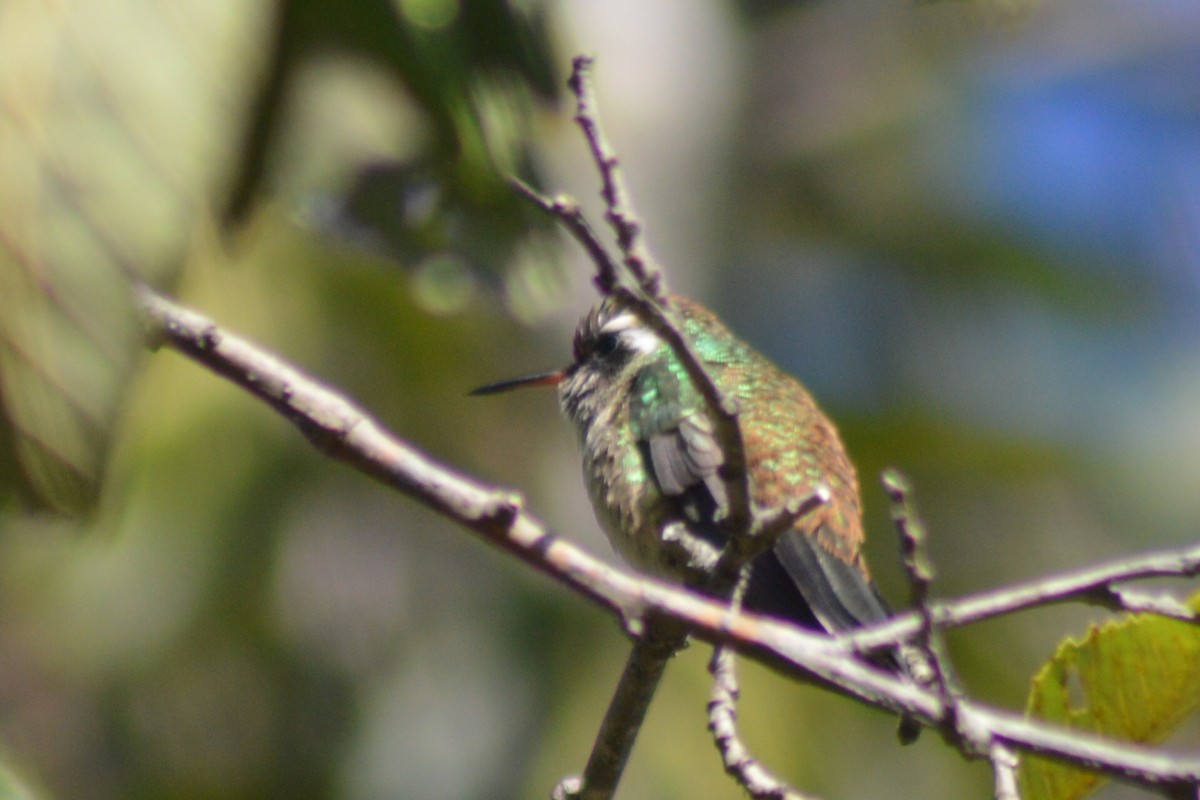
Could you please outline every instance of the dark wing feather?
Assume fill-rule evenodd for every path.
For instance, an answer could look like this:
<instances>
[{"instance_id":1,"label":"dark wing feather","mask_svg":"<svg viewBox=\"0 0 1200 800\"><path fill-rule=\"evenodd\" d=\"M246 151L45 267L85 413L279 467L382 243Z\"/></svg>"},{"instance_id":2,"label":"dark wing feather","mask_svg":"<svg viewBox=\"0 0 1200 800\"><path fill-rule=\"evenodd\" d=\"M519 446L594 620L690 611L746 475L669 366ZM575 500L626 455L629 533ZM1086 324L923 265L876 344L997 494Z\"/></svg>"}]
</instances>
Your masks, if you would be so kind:
<instances>
[{"instance_id":1,"label":"dark wing feather","mask_svg":"<svg viewBox=\"0 0 1200 800\"><path fill-rule=\"evenodd\" d=\"M797 531L789 531L776 543L773 552L817 619L828 632L833 633L880 621L890 616L889 609L872 582L867 579L860 570L826 550L816 539Z\"/></svg>"}]
</instances>

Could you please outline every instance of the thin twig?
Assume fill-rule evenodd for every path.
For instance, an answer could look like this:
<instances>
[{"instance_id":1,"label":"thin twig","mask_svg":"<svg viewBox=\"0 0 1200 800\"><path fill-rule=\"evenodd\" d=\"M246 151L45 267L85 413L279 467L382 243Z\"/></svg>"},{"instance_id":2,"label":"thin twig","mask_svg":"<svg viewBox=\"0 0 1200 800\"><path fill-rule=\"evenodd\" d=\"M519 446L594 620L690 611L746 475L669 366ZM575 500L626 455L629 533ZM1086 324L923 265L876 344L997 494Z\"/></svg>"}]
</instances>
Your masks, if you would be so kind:
<instances>
[{"instance_id":1,"label":"thin twig","mask_svg":"<svg viewBox=\"0 0 1200 800\"><path fill-rule=\"evenodd\" d=\"M749 478L742 436L735 409L727 402L682 330L682 323L668 299L662 272L651 257L641 234L641 225L633 213L617 158L604 135L588 75L592 60L584 56L575 59L569 86L576 99L576 119L589 146L600 175L607 222L612 226L624 265L632 281L632 291L623 290L617 269L582 217L577 208L555 201L549 210L558 215L590 254L597 270L596 283L602 293L621 293L643 320L647 320L677 356L703 398L715 422L714 429L723 456L722 479L726 485L727 505L721 512L730 543L707 574L708 589L721 596L734 587L725 585L736 573L745 540L751 537L753 520ZM605 722L592 755L632 744L645 709L618 717L634 722L632 729L621 731ZM709 561L706 544L678 525L672 530L662 530L664 542L669 534L685 550L688 563ZM625 761L620 759L615 773L606 773L614 789ZM591 761L583 781L584 788L593 784ZM610 709L611 716L620 697L619 692ZM649 694L638 699L649 703ZM532 191L525 193L538 202Z\"/></svg>"},{"instance_id":2,"label":"thin twig","mask_svg":"<svg viewBox=\"0 0 1200 800\"><path fill-rule=\"evenodd\" d=\"M595 282L599 291L605 295L613 293L619 284L619 274L617 265L611 257L584 216L578 202L573 198L561 194L552 199L545 196L519 178L510 177L510 184L528 200L559 221L584 249L596 268Z\"/></svg>"},{"instance_id":3,"label":"thin twig","mask_svg":"<svg viewBox=\"0 0 1200 800\"><path fill-rule=\"evenodd\" d=\"M1118 586L1108 585L1087 596L1088 601L1096 605L1101 605L1107 609L1133 613L1147 613L1187 622L1197 623L1197 613L1185 603L1167 594L1153 595Z\"/></svg>"},{"instance_id":4,"label":"thin twig","mask_svg":"<svg viewBox=\"0 0 1200 800\"><path fill-rule=\"evenodd\" d=\"M754 800L815 800L812 796L801 793L772 774L751 753L738 734L736 705L738 694L734 651L727 646L717 646L714 650L709 669L715 680L709 704L709 726L722 758L725 770Z\"/></svg>"},{"instance_id":5,"label":"thin twig","mask_svg":"<svg viewBox=\"0 0 1200 800\"><path fill-rule=\"evenodd\" d=\"M1009 748L1001 744L993 744L990 750L989 757L993 767L994 779L994 794L995 800L1020 800L1018 773L1019 761L1017 755Z\"/></svg>"},{"instance_id":6,"label":"thin twig","mask_svg":"<svg viewBox=\"0 0 1200 800\"><path fill-rule=\"evenodd\" d=\"M773 543L780 533L792 527L797 519L828 501L828 490L823 487L810 498L775 509L759 509L751 501L750 479L736 406L725 397L682 332L682 323L666 292L662 271L652 259L642 236L642 226L632 211L618 159L603 133L589 76L592 60L586 56L575 59L569 85L577 101L576 119L589 146L601 180L606 219L613 231L632 285L625 289L608 255L584 221L576 203L560 200L548 201L524 185L520 187L525 195L561 220L591 256L597 271L596 283L602 292L622 295L674 352L706 403L723 458L721 474L728 499L718 518L728 535L725 547L714 560L711 546L692 536L682 525L669 526L662 531L663 538L682 549L684 562L699 566L707 577L706 588L720 597L734 589L733 612L740 608L739 593L732 582L740 575L743 590L748 573L742 566ZM755 797L799 797L760 766L737 737L733 699L737 692L732 653L718 646L712 661L715 681L711 724L728 771Z\"/></svg>"},{"instance_id":7,"label":"thin twig","mask_svg":"<svg viewBox=\"0 0 1200 800\"><path fill-rule=\"evenodd\" d=\"M387 431L352 402L269 353L219 328L210 320L145 289L138 294L150 344L171 347L261 399L290 421L326 454L411 497L470 530L573 591L609 610L628 626L654 612L677 620L696 636L716 644L726 644L788 676L814 682L894 713L909 713L931 723L942 716L941 700L933 693L862 663L844 638L833 639L750 613L729 617L727 605L703 598L682 588L615 569L550 534L538 520L522 510L520 495L475 481L437 463ZM959 705L960 723L987 731L994 741L1015 750L1038 754L1160 791L1193 791L1200 782L1200 760L1160 749L1111 741L1083 731L1060 727L963 699ZM1200 554L1200 547L1187 551L1130 560L1160 574L1184 574ZM1162 573L1165 561L1176 564L1175 572ZM1051 576L1044 583L1054 586L1060 579Z\"/></svg>"},{"instance_id":8,"label":"thin twig","mask_svg":"<svg viewBox=\"0 0 1200 800\"><path fill-rule=\"evenodd\" d=\"M714 681L708 705L709 727L726 771L754 800L815 800L791 787L768 771L751 753L738 733L736 704L740 693L737 680L735 652L728 645L716 645L708 667ZM731 616L739 613L749 583L750 571L743 565L730 602L729 612Z\"/></svg>"},{"instance_id":9,"label":"thin twig","mask_svg":"<svg viewBox=\"0 0 1200 800\"><path fill-rule=\"evenodd\" d=\"M576 100L575 122L581 127L601 177L602 185L601 194L606 206L605 219L613 229L626 266L641 290L648 297L661 301L665 296L665 285L661 270L650 255L641 235L641 224L633 213L617 156L609 145L601 127L589 75L594 59L589 56L577 56L573 61L573 69L568 85Z\"/></svg>"},{"instance_id":10,"label":"thin twig","mask_svg":"<svg viewBox=\"0 0 1200 800\"><path fill-rule=\"evenodd\" d=\"M831 502L832 495L829 487L819 482L809 494L802 498L792 498L782 505L771 508L753 507L751 528L747 535L729 543L722 555L725 566L735 569L773 547L780 536L793 529L799 520Z\"/></svg>"},{"instance_id":11,"label":"thin twig","mask_svg":"<svg viewBox=\"0 0 1200 800\"><path fill-rule=\"evenodd\" d=\"M965 733L959 730L958 703L962 693L954 680L948 657L944 651L940 633L929 607L930 590L934 576L934 569L925 548L926 534L924 526L916 512L907 480L897 471L888 469L882 476L882 482L889 499L894 524L900 540L903 564L910 588L911 602L919 617L920 626L915 637L916 652L903 646L897 649L898 656L919 683L933 687L942 703L944 714L940 725L946 735L961 736ZM902 739L916 738L912 720L902 723ZM978 749L981 743L971 742Z\"/></svg>"},{"instance_id":12,"label":"thin twig","mask_svg":"<svg viewBox=\"0 0 1200 800\"><path fill-rule=\"evenodd\" d=\"M925 549L926 536L923 524L917 516L911 500L911 492L908 480L896 470L888 469L882 475L882 484L889 498L892 517L900 540L903 563L910 587L911 603L918 611L927 608L931 586L934 576L934 569Z\"/></svg>"},{"instance_id":13,"label":"thin twig","mask_svg":"<svg viewBox=\"0 0 1200 800\"><path fill-rule=\"evenodd\" d=\"M515 177L509 180L520 193L544 211L558 219L589 256L596 269L596 285L602 294L620 294L633 309L672 349L700 394L715 422L715 434L725 456L722 472L729 504L723 523L731 533L730 541L734 548L742 547L745 540L754 537L744 534L753 524L754 515L749 497L748 474L745 465L744 447L737 419L737 409L713 383L694 348L682 333L678 319L669 306L669 296L653 297L623 286L616 264L582 214L578 202L564 194L552 199ZM593 136L604 137L597 121L583 128ZM608 147L601 138L593 148L607 153ZM620 174L615 165L608 168ZM622 212L623 219L631 212Z\"/></svg>"},{"instance_id":14,"label":"thin twig","mask_svg":"<svg viewBox=\"0 0 1200 800\"><path fill-rule=\"evenodd\" d=\"M685 562L699 568L699 573L708 577L706 588L721 597L750 547L746 544L760 528L768 535L780 527L775 517L756 524L752 506L743 442L734 407L724 398L682 331L681 322L671 307L662 273L651 257L640 234L641 227L632 210L617 157L608 144L601 127L588 72L592 59L577 57L569 84L577 102L576 120L584 134L601 177L606 220L613 229L630 282L624 282L614 260L587 223L575 201L563 196L550 200L516 178L512 183L524 196L561 221L588 254L596 268L595 283L602 294L620 294L677 355L710 410L724 459L721 475L729 498L721 517L730 544L719 554L680 524L662 530L663 542L680 548ZM615 788L659 677L657 673L649 685L641 684L644 692L618 688L595 744L585 775L560 783L556 791L562 797L602 797ZM633 684L647 672L635 667L642 643L634 651L621 682ZM797 517L807 509L786 509Z\"/></svg>"},{"instance_id":15,"label":"thin twig","mask_svg":"<svg viewBox=\"0 0 1200 800\"><path fill-rule=\"evenodd\" d=\"M668 662L686 641L687 633L675 620L652 616L647 619L642 632L636 639L599 731L583 774L564 779L555 788L551 795L553 800L609 800L614 794L650 704Z\"/></svg>"},{"instance_id":16,"label":"thin twig","mask_svg":"<svg viewBox=\"0 0 1200 800\"><path fill-rule=\"evenodd\" d=\"M1082 601L1101 605L1109 610L1126 611L1145 610L1157 612L1158 608L1127 608L1121 605L1123 590L1112 588L1117 584L1155 578L1193 578L1200 574L1200 544L1189 547L1127 557L1097 565L1049 576L956 599L931 602L928 608L935 624L942 629L958 627L1017 612L1055 604ZM884 649L916 634L922 623L916 611L894 616L887 622L842 634L842 639L861 653ZM1179 609L1166 609L1172 611L1168 616L1180 619ZM1185 621L1198 622L1194 612L1190 617L1184 616Z\"/></svg>"}]
</instances>

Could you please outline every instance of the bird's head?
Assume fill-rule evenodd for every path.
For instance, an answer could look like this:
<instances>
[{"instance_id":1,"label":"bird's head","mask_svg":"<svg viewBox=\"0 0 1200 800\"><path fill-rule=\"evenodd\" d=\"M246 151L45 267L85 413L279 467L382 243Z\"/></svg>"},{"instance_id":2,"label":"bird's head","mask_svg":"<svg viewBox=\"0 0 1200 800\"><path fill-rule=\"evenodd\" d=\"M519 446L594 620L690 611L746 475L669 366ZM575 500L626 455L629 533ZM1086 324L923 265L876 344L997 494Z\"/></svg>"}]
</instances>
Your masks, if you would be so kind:
<instances>
[{"instance_id":1,"label":"bird's head","mask_svg":"<svg viewBox=\"0 0 1200 800\"><path fill-rule=\"evenodd\" d=\"M585 433L603 409L628 390L633 377L644 365L670 352L665 344L629 303L616 296L608 296L597 303L581 320L574 334L572 363L561 369L498 382L475 389L471 395L489 395L527 387L557 386L562 411Z\"/></svg>"}]
</instances>

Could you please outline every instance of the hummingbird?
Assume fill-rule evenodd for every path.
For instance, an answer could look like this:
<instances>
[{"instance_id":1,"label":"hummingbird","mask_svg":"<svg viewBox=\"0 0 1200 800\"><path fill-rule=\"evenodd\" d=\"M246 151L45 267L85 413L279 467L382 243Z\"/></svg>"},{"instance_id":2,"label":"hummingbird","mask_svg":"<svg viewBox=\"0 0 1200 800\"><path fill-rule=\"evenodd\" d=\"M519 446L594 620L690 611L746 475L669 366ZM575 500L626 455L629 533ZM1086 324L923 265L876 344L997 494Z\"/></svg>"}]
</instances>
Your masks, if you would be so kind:
<instances>
[{"instance_id":1,"label":"hummingbird","mask_svg":"<svg viewBox=\"0 0 1200 800\"><path fill-rule=\"evenodd\" d=\"M621 295L604 296L581 320L574 335L572 363L562 369L487 385L471 392L480 396L533 386L556 386L561 411L575 425L582 448L583 475L596 518L619 554L634 566L702 590L707 578L677 544L680 531L718 551L729 538L721 523L729 499L721 469L726 459L706 403L677 354ZM800 518L752 561L742 607L832 635L890 617L890 609L872 580L862 550L864 535L858 478L837 430L802 384L734 334L711 311L694 301L672 294L683 334L721 394L735 402L752 502L760 509L775 509L806 498L824 486L829 501ZM901 673L909 671L890 653L879 664Z\"/></svg>"}]
</instances>

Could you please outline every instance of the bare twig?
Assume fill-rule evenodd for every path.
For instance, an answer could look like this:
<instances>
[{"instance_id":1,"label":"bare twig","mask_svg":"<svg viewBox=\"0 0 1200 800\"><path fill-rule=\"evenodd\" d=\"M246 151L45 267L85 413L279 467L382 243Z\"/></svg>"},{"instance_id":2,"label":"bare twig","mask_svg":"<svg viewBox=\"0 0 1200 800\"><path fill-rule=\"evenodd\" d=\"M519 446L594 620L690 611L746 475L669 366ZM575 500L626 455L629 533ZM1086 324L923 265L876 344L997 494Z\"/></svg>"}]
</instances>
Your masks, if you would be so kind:
<instances>
[{"instance_id":1,"label":"bare twig","mask_svg":"<svg viewBox=\"0 0 1200 800\"><path fill-rule=\"evenodd\" d=\"M726 771L754 800L814 800L811 796L800 793L772 774L750 753L738 734L736 705L738 694L734 651L725 646L717 646L714 650L709 669L715 680L709 705L709 727L713 734Z\"/></svg>"},{"instance_id":2,"label":"bare twig","mask_svg":"<svg viewBox=\"0 0 1200 800\"><path fill-rule=\"evenodd\" d=\"M644 631L635 631L635 644L595 742L584 773L562 780L553 793L554 800L607 800L615 790L663 671L670 658L687 637L677 624L650 616ZM725 646L716 646L711 668L715 677L714 698L710 705L710 725L729 773L755 797L803 799L774 778L754 760L737 735L734 703L737 692L732 651ZM720 553L701 540L669 527L663 535L675 534L677 543L697 569L720 579ZM803 501L789 505L784 513L764 517L762 523L769 528L761 534L763 540L772 541L786 521L788 525L827 502L829 491L821 487ZM740 582L734 587L729 613L735 614L740 608L749 573L742 569ZM722 592L719 583L714 582L714 591Z\"/></svg>"},{"instance_id":3,"label":"bare twig","mask_svg":"<svg viewBox=\"0 0 1200 800\"><path fill-rule=\"evenodd\" d=\"M730 542L740 547L753 522L743 444L734 404L725 398L706 371L693 347L682 333L678 319L670 308L668 296L654 297L625 287L619 277L617 266L583 216L576 201L566 195L550 199L519 179L513 178L511 183L525 197L561 222L588 254L596 268L596 285L603 294L619 294L673 350L695 385L715 422L715 433L725 457L722 473L730 502L723 524L732 533ZM594 136L604 136L596 122L584 128ZM600 144L601 152L608 152L608 144ZM608 170L619 172L614 162ZM624 211L623 218L632 212Z\"/></svg>"},{"instance_id":4,"label":"bare twig","mask_svg":"<svg viewBox=\"0 0 1200 800\"><path fill-rule=\"evenodd\" d=\"M761 520L752 507L742 436L734 406L723 396L682 331L681 322L671 306L662 272L650 255L641 235L641 226L631 208L618 160L603 134L588 73L592 62L588 57L575 58L569 85L577 101L576 120L583 132L600 175L607 222L613 230L629 281L623 281L617 265L586 221L575 201L563 196L550 200L516 178L512 184L527 198L558 219L588 253L596 268L596 285L602 294L619 294L673 350L707 404L724 459L721 473L728 501L719 518L728 533L728 546L721 552L691 534L683 525L668 526L661 532L665 544L679 548L684 561L708 578L706 589L723 596L760 533L764 540L772 540L789 517L793 520L811 509L798 504ZM643 641L635 649L595 744L585 775L562 782L556 791L563 797L601 797L616 784L646 710L644 706L622 708L622 703L649 703L660 674L636 690L631 687L652 674L635 666L639 650L649 646Z\"/></svg>"},{"instance_id":5,"label":"bare twig","mask_svg":"<svg viewBox=\"0 0 1200 800\"><path fill-rule=\"evenodd\" d=\"M323 452L402 492L469 529L563 585L616 614L628 627L651 612L680 621L690 633L713 643L726 644L784 674L816 683L894 713L909 713L931 723L943 717L942 702L936 694L860 662L848 638L831 639L782 622L750 614L729 615L727 606L671 585L612 568L549 533L539 521L522 510L520 495L477 482L437 463L388 432L348 400L265 351L217 327L212 321L145 289L138 294L150 342L176 350L248 391L288 419ZM992 740L1013 750L1038 754L1164 792L1194 791L1200 783L1200 761L1160 749L1110 741L1083 731L1062 728L962 699L957 710L961 725L988 732ZM1200 550L1129 560L1156 574L1190 574ZM1060 578L1051 577L1043 583L1057 587ZM963 751L970 758L982 757L978 753ZM1162 572L1170 562L1175 571ZM891 642L899 643L911 630Z\"/></svg>"},{"instance_id":6,"label":"bare twig","mask_svg":"<svg viewBox=\"0 0 1200 800\"><path fill-rule=\"evenodd\" d=\"M636 639L582 775L566 778L557 785L552 793L553 800L607 800L613 796L650 704L668 662L686 641L687 633L676 621L651 615L646 621L645 628Z\"/></svg>"},{"instance_id":7,"label":"bare twig","mask_svg":"<svg viewBox=\"0 0 1200 800\"><path fill-rule=\"evenodd\" d=\"M517 177L510 177L510 184L528 200L559 221L584 249L596 268L596 285L600 292L605 295L613 293L619 285L619 272L616 264L585 218L577 201L566 195L559 195L552 199L546 197Z\"/></svg>"},{"instance_id":8,"label":"bare twig","mask_svg":"<svg viewBox=\"0 0 1200 800\"><path fill-rule=\"evenodd\" d=\"M606 206L605 219L613 229L625 265L645 296L659 300L665 297L665 285L661 270L650 255L641 236L641 224L632 211L618 158L608 144L600 124L593 91L588 76L594 60L589 56L577 56L573 61L573 69L568 85L576 100L577 107L575 120L583 132L602 180L601 194Z\"/></svg>"},{"instance_id":9,"label":"bare twig","mask_svg":"<svg viewBox=\"0 0 1200 800\"><path fill-rule=\"evenodd\" d=\"M831 492L827 485L817 484L811 493L802 498L793 498L782 505L771 508L753 506L750 530L744 535L730 541L722 554L723 567L728 570L737 570L741 565L773 547L780 536L792 529L799 520L831 502Z\"/></svg>"},{"instance_id":10,"label":"bare twig","mask_svg":"<svg viewBox=\"0 0 1200 800\"><path fill-rule=\"evenodd\" d=\"M995 800L1020 800L1018 781L1018 773L1019 761L1015 753L1009 748L1001 744L992 744L989 756L993 767L994 779L994 794Z\"/></svg>"},{"instance_id":11,"label":"bare twig","mask_svg":"<svg viewBox=\"0 0 1200 800\"><path fill-rule=\"evenodd\" d=\"M624 290L615 266L575 209L557 202L548 210L558 215L590 254L597 270L596 284L603 293L620 293L674 351L708 406L724 459L721 475L726 486L727 504L720 512L731 543L704 574L709 577L708 588L721 596L733 586L724 585L735 577L744 543L752 533L753 513L744 446L734 407L725 399L682 330L682 323L671 307L662 272L650 255L641 233L641 225L632 211L619 163L602 130L588 73L593 60L587 57L575 58L569 86L576 99L576 120L584 134L601 178L606 220L614 232L623 263L633 283L632 290ZM609 709L609 716L635 723L632 730L622 731L605 723L598 737L584 782L585 787L594 783L589 776L595 756L632 743L646 709L619 713L615 708L622 697L619 691ZM708 546L680 525L662 532L665 542L669 537L686 552L686 562L706 565L712 561ZM635 699L648 703L656 681ZM610 784L615 788L623 758ZM626 677L635 680L641 673L626 671Z\"/></svg>"},{"instance_id":12,"label":"bare twig","mask_svg":"<svg viewBox=\"0 0 1200 800\"><path fill-rule=\"evenodd\" d=\"M929 596L934 574L934 569L925 549L926 535L924 527L916 513L907 480L896 470L886 470L881 479L889 498L893 520L900 539L903 565L910 585L911 601L919 617L920 625L915 638L917 653L903 646L898 649L898 656L919 683L933 686L942 703L944 714L941 725L946 735L962 736L958 723L958 702L961 692L954 681L948 657L944 651L940 634L929 607ZM901 738L907 740L916 739L912 720L906 720L901 727ZM972 746L979 747L981 743L973 742Z\"/></svg>"},{"instance_id":13,"label":"bare twig","mask_svg":"<svg viewBox=\"0 0 1200 800\"><path fill-rule=\"evenodd\" d=\"M1197 614L1185 603L1167 594L1153 595L1117 586L1107 585L1086 596L1087 601L1111 610L1132 613L1147 613L1187 622L1197 623Z\"/></svg>"},{"instance_id":14,"label":"bare twig","mask_svg":"<svg viewBox=\"0 0 1200 800\"><path fill-rule=\"evenodd\" d=\"M677 354L711 411L725 462L722 472L730 502L723 514L731 545L722 554L678 525L662 531L663 542L681 549L684 562L694 566L698 574L712 575L710 589L717 592L743 559L754 519L742 440L735 409L725 400L684 335L677 317L671 309L662 273L650 255L641 236L641 225L632 211L618 160L603 134L588 73L592 59L581 57L575 59L569 84L577 103L576 121L582 129L601 178L606 220L613 230L632 286L622 281L617 265L586 221L576 201L563 195L550 200L514 177L513 185L528 199L559 220L586 251L596 267L596 284L601 294L621 294ZM562 797L600 796L616 783L653 692L660 675L637 667L640 651L650 646L643 640L636 645L595 744L585 775L562 782L557 790ZM648 680L636 692L632 687L642 680ZM624 703L644 704L622 709ZM779 527L765 522L759 528ZM623 729L617 722L631 726Z\"/></svg>"},{"instance_id":15,"label":"bare twig","mask_svg":"<svg viewBox=\"0 0 1200 800\"><path fill-rule=\"evenodd\" d=\"M1112 587L1126 582L1156 578L1193 578L1200 574L1200 544L1190 547L1127 557L1102 564L1045 577L1014 586L1004 587L952 600L929 602L929 612L935 624L942 629L959 627L1019 611L1068 602L1085 601L1116 611L1169 611L1169 616L1196 623L1196 614L1182 614L1180 608L1149 605L1143 608L1124 606L1124 591ZM845 633L842 638L861 653L886 648L917 633L922 623L917 612L909 612L877 625Z\"/></svg>"},{"instance_id":16,"label":"bare twig","mask_svg":"<svg viewBox=\"0 0 1200 800\"><path fill-rule=\"evenodd\" d=\"M926 537L923 524L917 516L911 500L910 488L907 479L896 470L888 469L882 475L882 483L891 503L891 514L900 540L903 563L910 587L912 605L919 610L927 608L930 590L934 576L934 569L925 550Z\"/></svg>"},{"instance_id":17,"label":"bare twig","mask_svg":"<svg viewBox=\"0 0 1200 800\"><path fill-rule=\"evenodd\" d=\"M627 288L590 229L579 225L581 214L566 201L543 201L538 204L559 216L596 261L600 289L623 295L675 353L702 396L715 425L716 436L726 460L722 470L729 500L722 523L730 537L714 580L718 592L724 576L731 573L757 548L754 533L775 527L763 521L764 510L753 507L742 439L735 406L715 385L686 338L666 292L661 270L654 264L642 239L641 226L631 211L618 160L607 143L595 111L595 100L587 77L592 59L578 58L569 84L577 100L577 118L602 178L602 194L607 208L606 219L614 231L633 285ZM920 594L916 613L849 637L859 652L894 646L904 659L907 639L916 634L932 676L939 709L935 717L963 751L983 757L994 740L978 724L978 714L967 715L969 708L955 689L947 662L940 654L940 629L954 623L945 617L952 606L928 602L928 580L916 577L913 589ZM1075 595L1093 602L1166 612L1176 617L1187 616L1178 606L1121 593L1109 583ZM710 552L696 552L688 548L689 559L708 564L712 559ZM1044 597L1027 601L1038 603L1063 601ZM991 598L1002 605L1013 598ZM681 537L681 547L690 543ZM975 611L988 614L986 607Z\"/></svg>"},{"instance_id":18,"label":"bare twig","mask_svg":"<svg viewBox=\"0 0 1200 800\"><path fill-rule=\"evenodd\" d=\"M768 771L750 752L738 734L736 705L740 692L737 681L735 652L726 644L715 646L709 666L714 682L708 706L709 726L726 771L754 800L814 800L794 789ZM731 616L739 613L749 582L750 570L743 565L731 598L729 612Z\"/></svg>"},{"instance_id":19,"label":"bare twig","mask_svg":"<svg viewBox=\"0 0 1200 800\"><path fill-rule=\"evenodd\" d=\"M715 647L709 666L714 682L708 706L709 726L726 771L754 800L812 800L772 774L750 751L738 733L736 704L739 694L734 651L728 645L720 644ZM828 503L830 496L827 486L818 486L816 490L802 501L788 503L783 507L755 514L754 529L749 536L740 537L743 547L727 546L713 569L716 580L723 581L727 575L737 575L730 598L729 613L732 617L740 612L750 577L749 565L755 555L774 544L779 535L792 528L800 518Z\"/></svg>"}]
</instances>

